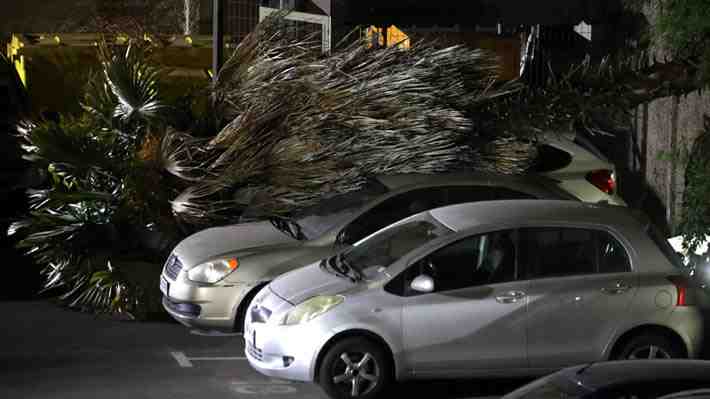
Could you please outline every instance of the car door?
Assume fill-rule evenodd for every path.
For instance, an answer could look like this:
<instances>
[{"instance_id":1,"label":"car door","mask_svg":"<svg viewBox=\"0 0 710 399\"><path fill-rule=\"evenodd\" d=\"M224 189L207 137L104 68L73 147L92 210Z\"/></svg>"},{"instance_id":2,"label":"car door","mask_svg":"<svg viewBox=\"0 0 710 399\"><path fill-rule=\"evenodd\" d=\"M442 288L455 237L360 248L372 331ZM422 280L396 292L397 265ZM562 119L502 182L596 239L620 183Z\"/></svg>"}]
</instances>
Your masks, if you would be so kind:
<instances>
[{"instance_id":1,"label":"car door","mask_svg":"<svg viewBox=\"0 0 710 399\"><path fill-rule=\"evenodd\" d=\"M525 278L530 280L528 298L527 351L531 368L558 368L601 359L603 351L619 326L629 315L631 302L638 285L636 275L632 273L628 252L619 240L607 231L583 228L550 227L546 228L526 228L520 230L520 262L525 272Z\"/></svg>"},{"instance_id":2,"label":"car door","mask_svg":"<svg viewBox=\"0 0 710 399\"><path fill-rule=\"evenodd\" d=\"M403 338L407 363L416 375L447 376L467 376L483 369L501 369L526 367L525 343L526 283L516 281L516 231L508 230L464 238L437 250L413 264L401 276L403 291L405 298L402 316ZM426 294L417 293L410 289L409 285L413 279L423 273L434 278L434 291Z\"/></svg>"}]
</instances>

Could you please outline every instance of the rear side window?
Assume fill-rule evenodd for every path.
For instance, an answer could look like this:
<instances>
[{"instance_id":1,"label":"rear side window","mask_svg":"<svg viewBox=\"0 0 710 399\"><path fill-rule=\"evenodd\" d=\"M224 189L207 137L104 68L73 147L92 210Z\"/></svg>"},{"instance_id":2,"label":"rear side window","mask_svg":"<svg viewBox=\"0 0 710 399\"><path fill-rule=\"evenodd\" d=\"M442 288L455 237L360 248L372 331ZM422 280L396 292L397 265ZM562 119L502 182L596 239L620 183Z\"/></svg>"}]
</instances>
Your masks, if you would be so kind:
<instances>
[{"instance_id":1,"label":"rear side window","mask_svg":"<svg viewBox=\"0 0 710 399\"><path fill-rule=\"evenodd\" d=\"M567 152L550 145L544 144L538 146L538 156L535 164L533 167L533 171L540 173L550 172L564 168L572 163L572 156Z\"/></svg>"},{"instance_id":2,"label":"rear side window","mask_svg":"<svg viewBox=\"0 0 710 399\"><path fill-rule=\"evenodd\" d=\"M620 273L632 271L627 252L620 242L608 233L601 231L596 231L595 233L597 240L598 272L599 273Z\"/></svg>"},{"instance_id":3,"label":"rear side window","mask_svg":"<svg viewBox=\"0 0 710 399\"><path fill-rule=\"evenodd\" d=\"M622 244L607 232L587 229L550 227L551 228L529 228L521 229L520 240L521 261L525 266L525 275L527 279L560 277L604 273L622 273L631 271L630 263L627 253Z\"/></svg>"},{"instance_id":4,"label":"rear side window","mask_svg":"<svg viewBox=\"0 0 710 399\"><path fill-rule=\"evenodd\" d=\"M683 261L682 256L675 251L668 242L663 236L657 228L651 224L649 224L646 229L647 234L651 240L652 240L667 259L672 265L679 269L684 269Z\"/></svg>"}]
</instances>

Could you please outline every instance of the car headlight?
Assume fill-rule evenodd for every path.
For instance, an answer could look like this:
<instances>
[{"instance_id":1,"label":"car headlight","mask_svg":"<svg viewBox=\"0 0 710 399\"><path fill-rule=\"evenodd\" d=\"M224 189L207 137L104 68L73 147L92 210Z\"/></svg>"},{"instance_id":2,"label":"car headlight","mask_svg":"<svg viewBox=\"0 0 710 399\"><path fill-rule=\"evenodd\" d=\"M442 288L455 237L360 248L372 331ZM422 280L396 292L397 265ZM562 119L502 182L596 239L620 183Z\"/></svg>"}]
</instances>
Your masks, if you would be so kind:
<instances>
[{"instance_id":1,"label":"car headlight","mask_svg":"<svg viewBox=\"0 0 710 399\"><path fill-rule=\"evenodd\" d=\"M285 326L295 325L310 321L318 316L323 314L344 301L344 296L316 296L301 303L284 315L280 322L281 325L287 325Z\"/></svg>"},{"instance_id":2,"label":"car headlight","mask_svg":"<svg viewBox=\"0 0 710 399\"><path fill-rule=\"evenodd\" d=\"M221 259L208 262L199 265L189 270L187 274L189 280L196 282L213 284L221 280L238 268L239 263L236 258L231 258L229 259Z\"/></svg>"}]
</instances>

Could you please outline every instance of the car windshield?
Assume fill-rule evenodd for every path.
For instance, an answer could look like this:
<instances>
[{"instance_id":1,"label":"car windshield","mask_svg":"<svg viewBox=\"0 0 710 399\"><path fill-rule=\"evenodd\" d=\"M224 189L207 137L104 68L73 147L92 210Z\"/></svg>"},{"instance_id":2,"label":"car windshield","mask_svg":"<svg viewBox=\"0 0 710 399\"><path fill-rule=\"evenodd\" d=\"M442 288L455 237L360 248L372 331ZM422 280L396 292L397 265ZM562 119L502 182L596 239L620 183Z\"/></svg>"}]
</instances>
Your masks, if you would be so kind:
<instances>
[{"instance_id":1,"label":"car windshield","mask_svg":"<svg viewBox=\"0 0 710 399\"><path fill-rule=\"evenodd\" d=\"M372 270L388 267L400 258L416 248L421 246L437 238L451 233L452 231L430 217L428 220L417 220L387 228L358 243L350 250L342 255L349 266L354 267L370 278Z\"/></svg>"},{"instance_id":2,"label":"car windshield","mask_svg":"<svg viewBox=\"0 0 710 399\"><path fill-rule=\"evenodd\" d=\"M363 206L372 200L388 192L388 188L373 179L358 190L348 193L330 198L319 203L300 212L295 218L302 232L307 239L316 239L332 229L342 225L349 220L355 215L360 213Z\"/></svg>"},{"instance_id":3,"label":"car windshield","mask_svg":"<svg viewBox=\"0 0 710 399\"><path fill-rule=\"evenodd\" d=\"M538 386L534 389L522 393L516 393L516 395L510 395L516 399L579 399L584 397L582 392L571 393L550 382Z\"/></svg>"}]
</instances>

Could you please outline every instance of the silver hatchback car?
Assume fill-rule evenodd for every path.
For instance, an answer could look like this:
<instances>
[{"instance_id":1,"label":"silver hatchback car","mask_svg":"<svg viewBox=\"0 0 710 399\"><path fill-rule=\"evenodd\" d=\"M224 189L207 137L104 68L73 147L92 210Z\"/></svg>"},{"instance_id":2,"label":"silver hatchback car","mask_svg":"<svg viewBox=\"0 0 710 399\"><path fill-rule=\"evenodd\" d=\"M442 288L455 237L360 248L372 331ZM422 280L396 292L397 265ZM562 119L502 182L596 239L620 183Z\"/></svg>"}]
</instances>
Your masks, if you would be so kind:
<instances>
[{"instance_id":1,"label":"silver hatchback car","mask_svg":"<svg viewBox=\"0 0 710 399\"><path fill-rule=\"evenodd\" d=\"M571 365L607 359L664 358L697 357L703 335L702 292L695 290L676 263L677 258L666 242L628 208L551 200L520 200L471 203L449 206L419 213L363 239L347 251L279 277L258 293L250 306L245 323L246 356L253 368L270 377L317 382L333 398L376 396L390 379L478 377L540 375Z\"/></svg>"}]
</instances>

